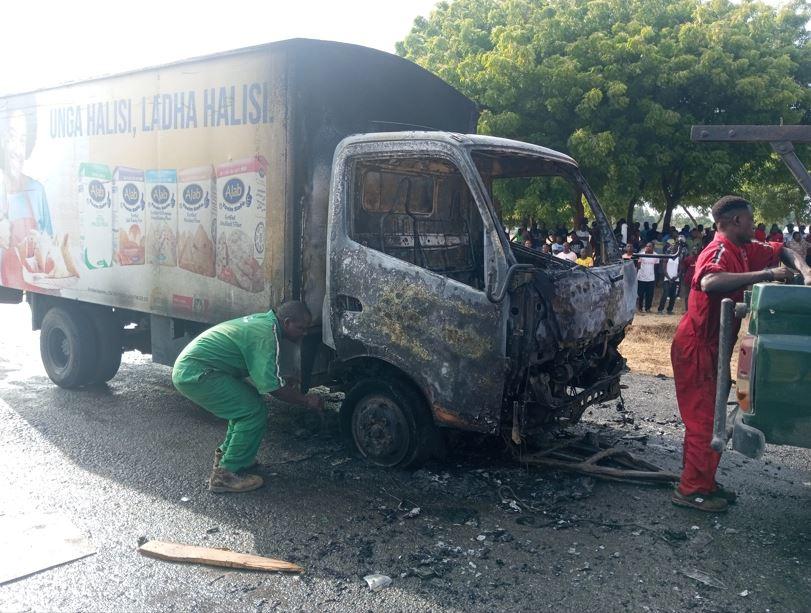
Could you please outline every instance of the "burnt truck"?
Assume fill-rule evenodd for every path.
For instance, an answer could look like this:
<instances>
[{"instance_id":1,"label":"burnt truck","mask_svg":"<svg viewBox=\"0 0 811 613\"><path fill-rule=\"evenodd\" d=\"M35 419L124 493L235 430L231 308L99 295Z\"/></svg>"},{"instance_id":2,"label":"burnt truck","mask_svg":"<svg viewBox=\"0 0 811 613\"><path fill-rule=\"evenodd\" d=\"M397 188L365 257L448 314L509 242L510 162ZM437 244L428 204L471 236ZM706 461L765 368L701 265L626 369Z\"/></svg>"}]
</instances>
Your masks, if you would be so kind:
<instances>
[{"instance_id":1,"label":"burnt truck","mask_svg":"<svg viewBox=\"0 0 811 613\"><path fill-rule=\"evenodd\" d=\"M588 405L617 397L624 361L617 349L635 310L635 265L623 261L606 217L573 158L541 146L475 134L478 107L439 78L396 56L352 45L296 39L0 99L0 146L3 162L0 209L0 298L7 303L28 300L46 374L61 387L78 388L107 381L117 373L123 350L151 353L154 361L169 365L193 337L215 322L269 309L287 299L303 299L314 315L311 331L299 347L283 347L284 369L300 378L303 389L322 384L345 392L340 421L361 455L382 466L407 466L424 458L438 445L440 426L519 438L558 421L577 422ZM597 222L600 265L589 269L510 243L500 219L500 199L533 185L533 198L567 198L574 215L586 213Z\"/></svg>"}]
</instances>

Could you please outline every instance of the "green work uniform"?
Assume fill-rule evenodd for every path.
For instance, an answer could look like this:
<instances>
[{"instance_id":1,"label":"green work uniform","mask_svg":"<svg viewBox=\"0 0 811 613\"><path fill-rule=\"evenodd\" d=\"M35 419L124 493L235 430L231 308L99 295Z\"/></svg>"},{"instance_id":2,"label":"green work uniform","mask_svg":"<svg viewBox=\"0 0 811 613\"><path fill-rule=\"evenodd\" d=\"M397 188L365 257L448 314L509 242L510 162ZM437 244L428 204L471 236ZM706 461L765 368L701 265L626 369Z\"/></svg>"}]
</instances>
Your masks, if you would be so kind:
<instances>
[{"instance_id":1,"label":"green work uniform","mask_svg":"<svg viewBox=\"0 0 811 613\"><path fill-rule=\"evenodd\" d=\"M198 405L219 417L229 421L226 436L220 447L223 453L219 466L229 471L235 472L251 465L254 461L267 425L267 409L261 395L282 388L285 384L279 372L279 352L278 321L274 312L270 311L223 322L203 332L186 347L175 362L172 373L172 381L178 391ZM251 377L255 387L244 380Z\"/></svg>"}]
</instances>

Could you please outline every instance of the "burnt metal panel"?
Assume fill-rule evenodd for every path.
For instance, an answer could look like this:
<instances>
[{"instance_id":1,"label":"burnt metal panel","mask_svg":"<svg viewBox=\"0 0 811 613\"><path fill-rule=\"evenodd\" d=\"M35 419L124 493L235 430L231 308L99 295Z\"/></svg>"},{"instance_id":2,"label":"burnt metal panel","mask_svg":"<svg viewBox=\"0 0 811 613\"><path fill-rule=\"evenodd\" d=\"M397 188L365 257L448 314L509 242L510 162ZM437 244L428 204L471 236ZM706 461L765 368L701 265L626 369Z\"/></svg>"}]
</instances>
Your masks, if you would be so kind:
<instances>
[{"instance_id":1,"label":"burnt metal panel","mask_svg":"<svg viewBox=\"0 0 811 613\"><path fill-rule=\"evenodd\" d=\"M365 355L379 358L395 366L419 385L433 408L437 421L466 429L494 432L498 429L503 385L504 363L498 330L502 324L500 308L487 300L483 292L374 250L357 245L348 245L333 255L341 263L331 281L345 295L350 295L363 306L360 310L342 308L346 303L336 301L332 313L333 334L337 339L346 338L361 344ZM351 359L344 350L341 359Z\"/></svg>"},{"instance_id":2,"label":"burnt metal panel","mask_svg":"<svg viewBox=\"0 0 811 613\"><path fill-rule=\"evenodd\" d=\"M633 262L624 262L593 269L575 268L557 277L554 282L554 292L552 296L552 307L557 320L561 344L568 346L586 346L603 333L611 335L619 334L633 320L636 298L636 272ZM543 331L539 329L539 340L543 340L540 335Z\"/></svg>"}]
</instances>

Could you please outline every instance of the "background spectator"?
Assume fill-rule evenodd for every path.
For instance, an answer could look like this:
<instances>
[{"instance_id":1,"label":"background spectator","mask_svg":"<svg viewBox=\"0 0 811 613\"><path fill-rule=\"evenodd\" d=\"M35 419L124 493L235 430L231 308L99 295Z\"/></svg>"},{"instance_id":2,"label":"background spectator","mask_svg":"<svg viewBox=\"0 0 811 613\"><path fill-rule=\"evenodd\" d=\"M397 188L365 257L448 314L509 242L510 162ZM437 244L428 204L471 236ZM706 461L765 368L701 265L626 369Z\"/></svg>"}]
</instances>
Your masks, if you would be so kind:
<instances>
[{"instance_id":1,"label":"background spectator","mask_svg":"<svg viewBox=\"0 0 811 613\"><path fill-rule=\"evenodd\" d=\"M585 245L579 257L575 261L578 265L586 267L594 267L594 261L593 259L590 245Z\"/></svg>"},{"instance_id":2,"label":"background spectator","mask_svg":"<svg viewBox=\"0 0 811 613\"><path fill-rule=\"evenodd\" d=\"M773 224L769 232L767 239L770 242L783 242L784 240L783 235L779 228L777 224Z\"/></svg>"},{"instance_id":3,"label":"background spectator","mask_svg":"<svg viewBox=\"0 0 811 613\"><path fill-rule=\"evenodd\" d=\"M556 257L567 260L571 262L576 262L577 256L571 249L569 243L564 243L562 251L556 254Z\"/></svg>"},{"instance_id":4,"label":"background spectator","mask_svg":"<svg viewBox=\"0 0 811 613\"><path fill-rule=\"evenodd\" d=\"M666 306L668 314L672 314L678 292L680 273L680 256L677 255L675 258L662 261L661 265L663 277L662 292L658 307L658 314L662 314ZM666 243L665 250L665 254L674 254L678 252L678 246L673 243Z\"/></svg>"},{"instance_id":5,"label":"background spectator","mask_svg":"<svg viewBox=\"0 0 811 613\"><path fill-rule=\"evenodd\" d=\"M799 231L795 231L787 242L785 246L798 254L805 259L808 253L808 247L809 243L803 239L801 234Z\"/></svg>"},{"instance_id":6,"label":"background spectator","mask_svg":"<svg viewBox=\"0 0 811 613\"><path fill-rule=\"evenodd\" d=\"M701 247L699 245L695 245L690 251L688 255L684 257L681 263L682 271L682 290L684 305L684 310L687 311L692 279L695 271L696 262L701 251Z\"/></svg>"},{"instance_id":7,"label":"background spectator","mask_svg":"<svg viewBox=\"0 0 811 613\"><path fill-rule=\"evenodd\" d=\"M637 305L640 312L650 313L653 298L655 282L655 271L658 260L653 258L648 258L642 257L637 259L639 268L637 277L638 289L638 296ZM650 254L654 253L653 243L648 242L641 253Z\"/></svg>"}]
</instances>

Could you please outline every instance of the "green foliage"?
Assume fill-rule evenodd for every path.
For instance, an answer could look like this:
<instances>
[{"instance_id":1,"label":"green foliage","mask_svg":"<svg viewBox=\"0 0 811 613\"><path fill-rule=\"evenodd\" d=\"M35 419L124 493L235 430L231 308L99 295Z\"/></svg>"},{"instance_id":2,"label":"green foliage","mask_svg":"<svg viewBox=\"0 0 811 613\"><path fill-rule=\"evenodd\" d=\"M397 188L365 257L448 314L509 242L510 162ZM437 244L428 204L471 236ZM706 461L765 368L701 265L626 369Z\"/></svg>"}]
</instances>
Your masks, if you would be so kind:
<instances>
[{"instance_id":1,"label":"green foliage","mask_svg":"<svg viewBox=\"0 0 811 613\"><path fill-rule=\"evenodd\" d=\"M761 155L758 159L745 164L740 171L740 192L753 204L758 220L768 224L782 221L787 218L796 223L806 223L811 215L811 203L806 201L804 192L792 178L787 169L776 153ZM807 148L803 151L798 149L798 153L806 161L811 159L807 154Z\"/></svg>"},{"instance_id":2,"label":"green foliage","mask_svg":"<svg viewBox=\"0 0 811 613\"><path fill-rule=\"evenodd\" d=\"M787 191L781 200L765 199L766 191L786 182L786 176L765 171L768 163L762 147L737 144L700 144L689 141L690 125L728 123L785 124L810 122L811 53L805 26L811 14L807 1L802 0L777 8L755 1L702 0L459 0L439 3L428 19L418 18L406 39L397 45L397 52L439 75L483 106L478 131L537 143L570 153L579 163L610 215L622 218L630 202L647 201L660 210L738 190L764 194L759 206L775 215L793 199ZM505 210L524 213L532 209L532 189L521 194L503 195Z\"/></svg>"},{"instance_id":3,"label":"green foliage","mask_svg":"<svg viewBox=\"0 0 811 613\"><path fill-rule=\"evenodd\" d=\"M575 194L572 184L562 177L545 177L496 179L493 183L493 196L502 208L502 218L514 223L523 223L529 219L542 219L551 225L571 223L573 200Z\"/></svg>"}]
</instances>

